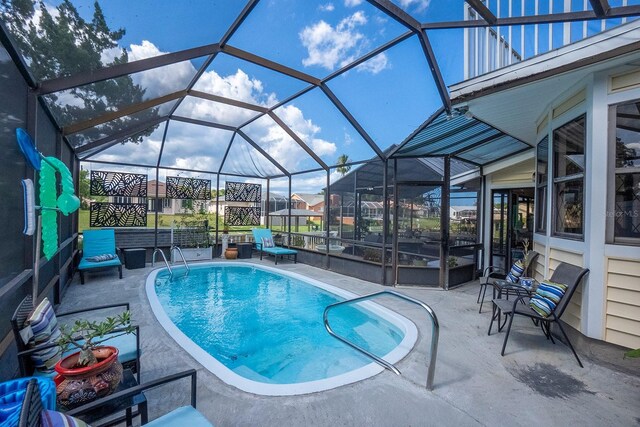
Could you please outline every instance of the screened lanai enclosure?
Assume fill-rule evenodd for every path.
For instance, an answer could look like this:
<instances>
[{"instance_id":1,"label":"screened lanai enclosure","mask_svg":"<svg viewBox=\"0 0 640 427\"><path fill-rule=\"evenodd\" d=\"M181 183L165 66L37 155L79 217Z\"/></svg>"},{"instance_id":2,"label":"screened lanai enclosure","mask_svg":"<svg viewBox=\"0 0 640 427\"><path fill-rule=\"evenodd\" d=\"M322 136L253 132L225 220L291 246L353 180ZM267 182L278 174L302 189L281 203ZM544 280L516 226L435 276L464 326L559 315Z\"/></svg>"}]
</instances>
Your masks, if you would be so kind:
<instances>
[{"instance_id":1,"label":"screened lanai enclosure","mask_svg":"<svg viewBox=\"0 0 640 427\"><path fill-rule=\"evenodd\" d=\"M406 284L447 287L474 279L482 266L483 171L487 166L533 149L535 141L523 141L471 115L463 101L450 100L447 86L589 36L640 14L639 6L602 1L545 3L546 13L519 2L444 2L371 0L364 2L319 2L310 11L308 2L255 1L166 3L110 1L100 5L85 1L44 2L10 1L1 2L3 152L3 221L8 223L22 216L22 192L16 180L38 177L26 164L15 143L15 128L25 128L42 154L60 158L71 170L82 204L79 214L59 218L59 250L42 266L40 289L67 282L83 230L98 227L114 227L119 248L146 247L148 260L156 247L168 251L171 246L210 248L210 257L220 256L223 233L236 243L250 242L251 227L272 228L279 243L299 250L298 260L387 285ZM23 238L18 226L10 227L8 239L21 243L2 247L0 278L13 289L30 282L34 241ZM547 44L539 42L539 27L546 29ZM593 31L590 21L603 27Z\"/></svg>"}]
</instances>

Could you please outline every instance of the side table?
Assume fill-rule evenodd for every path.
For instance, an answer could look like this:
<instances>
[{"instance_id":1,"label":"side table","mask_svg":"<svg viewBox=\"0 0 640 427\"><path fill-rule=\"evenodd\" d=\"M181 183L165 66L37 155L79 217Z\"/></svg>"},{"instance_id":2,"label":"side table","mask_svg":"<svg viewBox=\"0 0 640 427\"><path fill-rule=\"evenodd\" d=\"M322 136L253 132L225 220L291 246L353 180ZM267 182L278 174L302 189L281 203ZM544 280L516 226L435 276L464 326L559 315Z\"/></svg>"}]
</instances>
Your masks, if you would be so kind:
<instances>
[{"instance_id":1,"label":"side table","mask_svg":"<svg viewBox=\"0 0 640 427\"><path fill-rule=\"evenodd\" d=\"M125 262L125 268L129 269L133 269L144 268L146 264L146 249L142 248L133 248L129 249L123 249Z\"/></svg>"},{"instance_id":2,"label":"side table","mask_svg":"<svg viewBox=\"0 0 640 427\"><path fill-rule=\"evenodd\" d=\"M252 250L253 244L251 243L237 243L238 253L238 258L241 259L247 259L252 258Z\"/></svg>"}]
</instances>

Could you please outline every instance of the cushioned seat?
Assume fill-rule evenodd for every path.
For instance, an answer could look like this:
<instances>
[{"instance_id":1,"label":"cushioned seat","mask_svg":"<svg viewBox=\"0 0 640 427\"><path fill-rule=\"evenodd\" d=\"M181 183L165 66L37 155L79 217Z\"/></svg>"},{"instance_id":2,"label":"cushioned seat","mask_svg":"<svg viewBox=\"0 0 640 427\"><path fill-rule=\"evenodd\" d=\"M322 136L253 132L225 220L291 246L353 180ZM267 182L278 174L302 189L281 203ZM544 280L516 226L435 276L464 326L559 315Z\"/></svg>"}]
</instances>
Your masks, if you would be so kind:
<instances>
[{"instance_id":1,"label":"cushioned seat","mask_svg":"<svg viewBox=\"0 0 640 427\"><path fill-rule=\"evenodd\" d=\"M270 229L262 229L254 228L252 231L254 237L256 249L260 251L260 259L262 260L263 253L274 256L276 265L277 263L279 255L282 259L285 255L294 257L294 263L297 263L297 251L292 249L274 246L267 246L263 243L266 241L271 242L271 245L273 245L273 237Z\"/></svg>"},{"instance_id":2,"label":"cushioned seat","mask_svg":"<svg viewBox=\"0 0 640 427\"><path fill-rule=\"evenodd\" d=\"M146 426L181 427L185 426L194 427L208 427L213 426L201 413L191 406L183 406L172 411L146 424Z\"/></svg>"},{"instance_id":3,"label":"cushioned seat","mask_svg":"<svg viewBox=\"0 0 640 427\"><path fill-rule=\"evenodd\" d=\"M262 250L267 253L277 255L290 255L297 254L297 251L295 250L284 248L278 247L266 248L266 247L262 249Z\"/></svg>"},{"instance_id":4,"label":"cushioned seat","mask_svg":"<svg viewBox=\"0 0 640 427\"><path fill-rule=\"evenodd\" d=\"M84 284L85 277L84 276L85 271L93 270L97 270L115 267L119 269L119 276L122 280L122 264L116 255L115 234L114 229L103 229L99 230L83 230L83 247L82 258L78 266L78 270L80 274L81 284ZM115 258L102 261L92 261L91 258L103 258L106 256L112 256Z\"/></svg>"},{"instance_id":5,"label":"cushioned seat","mask_svg":"<svg viewBox=\"0 0 640 427\"><path fill-rule=\"evenodd\" d=\"M121 265L121 261L117 258L110 260L95 262L89 261L84 257L80 262L78 266L79 269L89 269L96 268L113 267L117 267Z\"/></svg>"}]
</instances>

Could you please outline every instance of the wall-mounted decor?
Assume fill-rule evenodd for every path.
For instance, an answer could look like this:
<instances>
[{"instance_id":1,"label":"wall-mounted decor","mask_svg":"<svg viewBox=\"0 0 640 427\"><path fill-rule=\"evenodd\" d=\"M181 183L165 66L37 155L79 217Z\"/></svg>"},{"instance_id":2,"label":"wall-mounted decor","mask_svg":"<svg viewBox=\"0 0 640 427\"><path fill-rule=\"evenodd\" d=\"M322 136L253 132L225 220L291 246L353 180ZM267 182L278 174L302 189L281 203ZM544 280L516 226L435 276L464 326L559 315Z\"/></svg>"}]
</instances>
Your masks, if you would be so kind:
<instances>
[{"instance_id":1,"label":"wall-mounted decor","mask_svg":"<svg viewBox=\"0 0 640 427\"><path fill-rule=\"evenodd\" d=\"M260 220L261 208L257 207L233 207L227 206L225 210L225 217L224 219L225 225L232 226L260 226Z\"/></svg>"},{"instance_id":2,"label":"wall-mounted decor","mask_svg":"<svg viewBox=\"0 0 640 427\"><path fill-rule=\"evenodd\" d=\"M227 181L225 187L225 199L228 203L229 201L246 202L254 202L259 203L261 200L261 184L255 184L235 182L231 182Z\"/></svg>"},{"instance_id":3,"label":"wall-mounted decor","mask_svg":"<svg viewBox=\"0 0 640 427\"><path fill-rule=\"evenodd\" d=\"M117 196L140 197L147 197L147 176L144 174L137 174L117 172L101 171L91 171L90 188L90 194L98 196Z\"/></svg>"},{"instance_id":4,"label":"wall-mounted decor","mask_svg":"<svg viewBox=\"0 0 640 427\"><path fill-rule=\"evenodd\" d=\"M90 206L90 227L146 227L147 223L147 204L128 204L106 203L93 202Z\"/></svg>"},{"instance_id":5,"label":"wall-mounted decor","mask_svg":"<svg viewBox=\"0 0 640 427\"><path fill-rule=\"evenodd\" d=\"M211 200L211 180L183 177L174 177L166 176L166 197L172 199Z\"/></svg>"}]
</instances>

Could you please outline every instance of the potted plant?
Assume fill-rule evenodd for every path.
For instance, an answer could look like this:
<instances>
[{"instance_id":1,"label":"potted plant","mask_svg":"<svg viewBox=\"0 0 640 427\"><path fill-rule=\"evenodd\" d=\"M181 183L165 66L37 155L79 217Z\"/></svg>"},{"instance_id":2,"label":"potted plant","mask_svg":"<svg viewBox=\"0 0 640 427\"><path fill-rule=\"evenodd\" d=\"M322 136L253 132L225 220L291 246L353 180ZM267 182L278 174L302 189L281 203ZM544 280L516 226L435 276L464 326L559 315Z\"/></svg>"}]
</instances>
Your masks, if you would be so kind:
<instances>
[{"instance_id":1,"label":"potted plant","mask_svg":"<svg viewBox=\"0 0 640 427\"><path fill-rule=\"evenodd\" d=\"M84 404L113 392L122 379L122 366L118 361L118 348L111 346L100 345L108 340L121 335L132 333L136 330L131 324L131 316L128 310L114 317L108 317L101 321L78 320L70 327L63 324L60 328L60 337L56 342L63 354L73 347L79 351L63 358L56 364L55 369L59 375L56 379L58 400L58 404L68 409Z\"/></svg>"}]
</instances>

